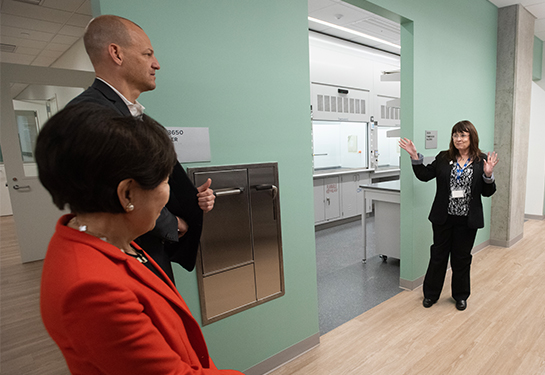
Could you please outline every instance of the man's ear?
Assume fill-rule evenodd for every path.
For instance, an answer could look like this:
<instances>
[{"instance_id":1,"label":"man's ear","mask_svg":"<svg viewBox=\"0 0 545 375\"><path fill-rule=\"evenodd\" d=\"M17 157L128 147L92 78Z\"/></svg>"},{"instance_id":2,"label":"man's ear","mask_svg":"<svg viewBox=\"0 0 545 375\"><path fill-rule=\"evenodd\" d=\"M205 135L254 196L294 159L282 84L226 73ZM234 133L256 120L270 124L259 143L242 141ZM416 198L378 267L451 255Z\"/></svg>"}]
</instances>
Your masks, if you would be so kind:
<instances>
[{"instance_id":1,"label":"man's ear","mask_svg":"<svg viewBox=\"0 0 545 375\"><path fill-rule=\"evenodd\" d=\"M134 179L125 179L118 184L117 191L118 198L122 207L127 211L126 209L132 205L131 200L133 193L133 189L136 187Z\"/></svg>"},{"instance_id":2,"label":"man's ear","mask_svg":"<svg viewBox=\"0 0 545 375\"><path fill-rule=\"evenodd\" d=\"M119 45L112 43L108 45L108 53L113 62L118 65L121 65L123 61L123 54Z\"/></svg>"}]
</instances>

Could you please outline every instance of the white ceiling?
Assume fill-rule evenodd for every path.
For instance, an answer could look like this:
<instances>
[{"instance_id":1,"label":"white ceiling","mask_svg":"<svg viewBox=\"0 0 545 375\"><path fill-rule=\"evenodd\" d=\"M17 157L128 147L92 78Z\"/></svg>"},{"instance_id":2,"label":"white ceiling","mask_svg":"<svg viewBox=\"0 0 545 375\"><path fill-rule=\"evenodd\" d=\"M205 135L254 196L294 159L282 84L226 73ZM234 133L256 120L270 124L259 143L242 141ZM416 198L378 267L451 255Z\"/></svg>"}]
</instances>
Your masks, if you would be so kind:
<instances>
[{"instance_id":1,"label":"white ceiling","mask_svg":"<svg viewBox=\"0 0 545 375\"><path fill-rule=\"evenodd\" d=\"M309 16L321 20L351 29L392 42L396 44L400 43L399 31L400 29L398 24L339 0L308 0ZM536 17L535 30L535 35L540 39L545 41L545 0L488 0L498 7L503 7L520 3L531 13ZM309 22L309 29L339 37L373 47L396 53L400 50L365 38L355 36L345 32L310 21Z\"/></svg>"},{"instance_id":2,"label":"white ceiling","mask_svg":"<svg viewBox=\"0 0 545 375\"><path fill-rule=\"evenodd\" d=\"M0 40L2 44L2 51L0 55L0 61L26 65L49 66L55 61L82 36L85 28L92 17L90 0L0 0ZM6 52L13 48L14 52ZM30 4L36 2L40 5Z\"/></svg>"},{"instance_id":3,"label":"white ceiling","mask_svg":"<svg viewBox=\"0 0 545 375\"><path fill-rule=\"evenodd\" d=\"M400 26L399 24L357 7L339 0L308 0L308 13L310 17L324 21L372 36L395 44L400 45ZM309 20L309 29L342 38L351 41L398 54L400 53L400 49L387 45L368 38L351 34L345 31L335 29Z\"/></svg>"},{"instance_id":4,"label":"white ceiling","mask_svg":"<svg viewBox=\"0 0 545 375\"><path fill-rule=\"evenodd\" d=\"M0 0L0 39L2 46L0 61L28 65L49 66L83 35L84 29L92 16L90 0ZM400 25L339 0L308 0L309 16L367 34L396 44L400 43ZM545 0L489 0L498 7L502 7L520 3L537 18L535 28L535 35L545 41ZM395 53L399 53L399 49L362 37L357 36L309 21L309 28L322 32ZM14 48L14 52L6 52L10 47ZM32 5L33 1L40 5Z\"/></svg>"},{"instance_id":5,"label":"white ceiling","mask_svg":"<svg viewBox=\"0 0 545 375\"><path fill-rule=\"evenodd\" d=\"M543 41L545 41L545 0L488 0L499 8L512 5L519 4L519 3L527 9L531 13L536 17L534 32L537 37Z\"/></svg>"}]
</instances>

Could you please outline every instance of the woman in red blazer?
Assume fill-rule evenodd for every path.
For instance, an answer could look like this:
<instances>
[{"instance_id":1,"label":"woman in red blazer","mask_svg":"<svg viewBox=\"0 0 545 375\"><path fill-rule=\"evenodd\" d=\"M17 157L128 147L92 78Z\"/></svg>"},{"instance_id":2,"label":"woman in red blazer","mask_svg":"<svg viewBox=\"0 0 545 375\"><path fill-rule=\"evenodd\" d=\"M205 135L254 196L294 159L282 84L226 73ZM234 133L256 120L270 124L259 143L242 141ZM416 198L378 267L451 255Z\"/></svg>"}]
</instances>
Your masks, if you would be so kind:
<instances>
[{"instance_id":1,"label":"woman in red blazer","mask_svg":"<svg viewBox=\"0 0 545 375\"><path fill-rule=\"evenodd\" d=\"M400 139L400 147L406 150L412 159L413 171L418 179L425 182L436 179L436 195L428 218L432 222L433 234L433 242L430 253L430 260L424 281L423 289L424 295L423 306L429 308L438 301L442 290L450 256L452 272L451 292L458 310L465 310L470 292L470 267L472 259L471 253L478 228L484 227L484 222L481 196L490 197L496 190L493 170L498 161L496 152L484 154L479 150L479 139L477 131L471 121L460 121L452 127L449 150L440 152L431 164L423 165L423 156L417 152L414 143L407 139Z\"/></svg>"},{"instance_id":2,"label":"woman in red blazer","mask_svg":"<svg viewBox=\"0 0 545 375\"><path fill-rule=\"evenodd\" d=\"M61 350L72 374L242 374L233 370L218 370L210 359L200 327L167 275L133 240L151 229L169 197L168 177L177 161L172 144L163 127L145 115L141 118L121 117L116 113L94 104L82 104L64 109L50 119L41 131L37 140L36 155L40 180L50 193L55 204L61 209L68 205L73 213L61 217L49 245L43 268L41 288L41 312L45 327Z\"/></svg>"}]
</instances>

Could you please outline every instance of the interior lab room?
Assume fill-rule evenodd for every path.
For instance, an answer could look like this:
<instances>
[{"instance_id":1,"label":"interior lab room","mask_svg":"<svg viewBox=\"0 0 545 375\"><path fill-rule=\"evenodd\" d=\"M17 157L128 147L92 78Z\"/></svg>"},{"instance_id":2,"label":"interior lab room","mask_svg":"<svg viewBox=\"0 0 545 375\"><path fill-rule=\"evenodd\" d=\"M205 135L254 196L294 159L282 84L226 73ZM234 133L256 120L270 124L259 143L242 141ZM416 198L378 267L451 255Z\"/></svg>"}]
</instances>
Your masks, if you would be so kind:
<instances>
[{"instance_id":1,"label":"interior lab room","mask_svg":"<svg viewBox=\"0 0 545 375\"><path fill-rule=\"evenodd\" d=\"M69 374L64 358L45 330L40 315L40 276L48 242L60 213L38 179L34 150L37 135L48 119L94 82L95 74L81 38L89 21L100 14L115 14L136 22L148 35L161 68L156 73L156 88L138 96L147 114L168 128L180 161L196 187L211 178L216 197L215 208L205 215L197 266L191 273L173 263L175 285L201 328L211 356L218 368L233 368L248 375L321 374L395 374L542 373L545 350L541 272L545 263L545 161L541 141L545 136L545 0L417 0L335 0L175 1L163 2L108 0L1 0L0 223L1 373L26 375ZM411 138L427 164L450 145L452 125L465 118L476 124L482 152L497 151L500 160L494 172L498 192L483 200L484 228L478 230L472 254L472 294L467 311L459 312L444 303L427 310L422 307L422 286L434 237L428 217L435 193L435 182L423 183L415 179L409 155L398 145L401 138ZM442 298L448 299L450 284L446 280Z\"/></svg>"},{"instance_id":2,"label":"interior lab room","mask_svg":"<svg viewBox=\"0 0 545 375\"><path fill-rule=\"evenodd\" d=\"M316 236L317 271L320 332L324 334L401 291L399 284L399 206L400 149L398 145L401 125L400 94L400 57L397 53L371 48L311 30L309 34L312 127L314 208ZM395 201L375 199L371 196L376 189L387 189ZM396 36L397 24L381 18L387 31ZM321 29L321 25L311 20L311 28ZM361 14L368 17L372 14Z\"/></svg>"}]
</instances>

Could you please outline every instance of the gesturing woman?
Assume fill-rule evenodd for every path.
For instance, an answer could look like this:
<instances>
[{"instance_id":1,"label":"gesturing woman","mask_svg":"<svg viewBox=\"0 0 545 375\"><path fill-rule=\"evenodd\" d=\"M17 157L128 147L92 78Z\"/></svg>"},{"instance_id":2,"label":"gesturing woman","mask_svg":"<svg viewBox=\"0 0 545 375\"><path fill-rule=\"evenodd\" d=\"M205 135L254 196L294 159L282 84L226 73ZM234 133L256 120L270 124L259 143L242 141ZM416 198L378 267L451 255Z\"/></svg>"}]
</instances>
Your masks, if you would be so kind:
<instances>
[{"instance_id":1,"label":"gesturing woman","mask_svg":"<svg viewBox=\"0 0 545 375\"><path fill-rule=\"evenodd\" d=\"M470 121L461 121L453 125L449 149L439 153L431 164L423 165L423 155L418 153L413 142L405 138L400 140L400 147L407 151L411 157L414 174L420 180L426 182L434 178L436 179L436 195L428 218L432 222L433 234L433 242L429 264L424 281L423 289L424 295L423 306L429 308L439 299L444 283L449 257L451 262L452 272L451 292L458 310L466 310L467 300L470 295L470 269L472 258L471 252L478 229L484 227L484 222L481 196L490 197L496 190L493 172L495 165L499 162L496 152L490 152L486 156L479 148L479 137L476 129Z\"/></svg>"}]
</instances>

